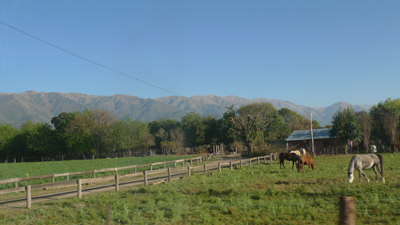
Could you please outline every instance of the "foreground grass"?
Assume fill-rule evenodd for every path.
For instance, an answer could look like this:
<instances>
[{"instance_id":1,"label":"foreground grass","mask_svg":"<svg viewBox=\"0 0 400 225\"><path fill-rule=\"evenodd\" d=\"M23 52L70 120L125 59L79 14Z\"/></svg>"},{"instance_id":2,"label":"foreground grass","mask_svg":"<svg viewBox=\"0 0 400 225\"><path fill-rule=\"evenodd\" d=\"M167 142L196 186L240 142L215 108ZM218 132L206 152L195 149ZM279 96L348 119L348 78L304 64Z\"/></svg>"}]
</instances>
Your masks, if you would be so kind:
<instances>
[{"instance_id":1,"label":"foreground grass","mask_svg":"<svg viewBox=\"0 0 400 225\"><path fill-rule=\"evenodd\" d=\"M191 155L185 156L168 156L146 157L137 157L115 158L108 159L86 160L51 161L43 162L14 163L0 164L0 180L19 177L26 177L64 173L82 172L99 169L121 167L134 165L138 165L177 160L185 158L192 158L197 156ZM33 185L31 184L50 183L51 179L43 179L37 180L20 182L19 186ZM70 179L87 178L93 177L90 173L89 175L71 176ZM14 183L4 184L0 185L0 189L14 187ZM115 172L110 172L106 173L101 173L95 175L99 176L111 175ZM119 174L132 173L134 169L129 170L123 170ZM66 180L66 177L58 177L55 181L61 181ZM163 165L158 165L153 168L163 167ZM142 170L145 168L139 168L138 171Z\"/></svg>"},{"instance_id":2,"label":"foreground grass","mask_svg":"<svg viewBox=\"0 0 400 225\"><path fill-rule=\"evenodd\" d=\"M399 200L400 192L400 175L399 154L383 154L385 163L386 183L373 181L376 177L371 169L365 171L372 182L359 184L357 175L356 183L351 184L347 183L347 167L351 156L319 156L315 158L316 171L301 173L288 168L280 170L278 162L266 165L255 165L232 171L223 168L222 173L215 172L211 175L196 174L189 178L160 185L127 189L122 189L119 193L111 192L87 195L80 200L74 198L39 204L34 204L32 209L6 209L0 210L0 218L3 224L305 224L337 224L339 211L338 201L341 196L353 196L356 200L356 219L358 224L400 224Z\"/></svg>"}]
</instances>

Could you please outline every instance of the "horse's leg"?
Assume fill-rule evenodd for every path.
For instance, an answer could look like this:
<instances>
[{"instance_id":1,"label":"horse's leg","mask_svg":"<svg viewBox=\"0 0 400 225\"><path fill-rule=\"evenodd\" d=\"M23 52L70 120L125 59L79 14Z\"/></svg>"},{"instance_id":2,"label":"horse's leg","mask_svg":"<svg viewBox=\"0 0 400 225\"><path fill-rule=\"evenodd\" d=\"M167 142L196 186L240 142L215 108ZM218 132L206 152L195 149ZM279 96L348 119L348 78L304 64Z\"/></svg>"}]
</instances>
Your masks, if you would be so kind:
<instances>
[{"instance_id":1,"label":"horse's leg","mask_svg":"<svg viewBox=\"0 0 400 225\"><path fill-rule=\"evenodd\" d=\"M360 184L361 182L361 175L363 175L366 179L368 183L370 181L367 177L365 173L360 169L359 168L360 180Z\"/></svg>"},{"instance_id":2,"label":"horse's leg","mask_svg":"<svg viewBox=\"0 0 400 225\"><path fill-rule=\"evenodd\" d=\"M376 170L377 166L375 165L372 167L374 172L375 172L376 176L376 182L378 182L378 175Z\"/></svg>"}]
</instances>

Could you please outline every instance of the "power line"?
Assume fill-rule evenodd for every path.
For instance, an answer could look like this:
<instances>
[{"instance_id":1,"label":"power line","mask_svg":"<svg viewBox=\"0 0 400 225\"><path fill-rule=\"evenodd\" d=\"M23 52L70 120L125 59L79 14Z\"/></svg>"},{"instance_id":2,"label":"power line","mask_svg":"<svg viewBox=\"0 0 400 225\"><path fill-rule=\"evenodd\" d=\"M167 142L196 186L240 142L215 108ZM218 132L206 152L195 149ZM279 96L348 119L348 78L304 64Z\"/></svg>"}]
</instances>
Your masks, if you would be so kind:
<instances>
[{"instance_id":1,"label":"power line","mask_svg":"<svg viewBox=\"0 0 400 225\"><path fill-rule=\"evenodd\" d=\"M147 85L164 91L172 94L178 96L184 97L184 96L173 92L161 87L155 85L145 81L141 80L140 79L127 74L110 67L94 61L67 50L51 43L19 29L1 21L0 22L0 23L8 27L28 36L37 40L45 44L55 48L64 52L71 55L91 63L109 70L117 73L124 76L137 81L143 83Z\"/></svg>"}]
</instances>

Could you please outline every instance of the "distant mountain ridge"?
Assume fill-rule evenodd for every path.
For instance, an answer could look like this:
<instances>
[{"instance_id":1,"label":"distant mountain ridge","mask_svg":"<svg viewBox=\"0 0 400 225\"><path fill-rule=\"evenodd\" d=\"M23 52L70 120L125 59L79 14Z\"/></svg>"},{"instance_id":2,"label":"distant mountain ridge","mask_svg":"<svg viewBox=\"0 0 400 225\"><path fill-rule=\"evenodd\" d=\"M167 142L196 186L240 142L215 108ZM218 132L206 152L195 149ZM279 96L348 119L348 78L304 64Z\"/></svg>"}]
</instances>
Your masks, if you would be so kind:
<instances>
[{"instance_id":1,"label":"distant mountain ridge","mask_svg":"<svg viewBox=\"0 0 400 225\"><path fill-rule=\"evenodd\" d=\"M251 103L268 102L272 104L276 109L287 108L296 112L306 117L312 113L314 119L318 121L322 126L329 124L335 112L341 107L353 106L347 102L339 102L327 107L322 107L314 108L295 104L291 102L264 98L247 99L231 95L223 97L213 95L186 97L174 96L170 96L152 99L143 98L127 95L98 96L75 93L66 93L28 91L16 94L0 93L0 123L7 124L11 124L18 127L25 121L30 120L33 122L44 122L51 124L51 118L58 115L62 112L84 111L86 109L93 109L97 108L107 110L119 118L130 118L148 122L165 118L170 118L178 120L189 112L194 112L204 116L207 115L215 115L219 120L226 111L226 107L234 105L234 109ZM372 105L357 105L352 107L354 107L355 111L368 111Z\"/></svg>"}]
</instances>

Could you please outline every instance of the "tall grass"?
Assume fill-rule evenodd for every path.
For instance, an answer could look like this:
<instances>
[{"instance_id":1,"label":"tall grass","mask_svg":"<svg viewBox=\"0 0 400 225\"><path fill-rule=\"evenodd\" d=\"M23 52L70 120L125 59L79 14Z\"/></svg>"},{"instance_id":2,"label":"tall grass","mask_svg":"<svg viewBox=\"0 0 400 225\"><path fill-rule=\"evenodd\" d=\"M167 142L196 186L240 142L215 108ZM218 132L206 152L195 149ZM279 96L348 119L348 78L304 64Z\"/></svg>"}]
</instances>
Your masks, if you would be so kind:
<instances>
[{"instance_id":1,"label":"tall grass","mask_svg":"<svg viewBox=\"0 0 400 225\"><path fill-rule=\"evenodd\" d=\"M123 189L119 192L108 192L86 195L80 200L74 198L39 204L34 204L32 209L22 209L16 210L6 209L0 210L0 219L7 224L145 224L337 224L339 220L339 197L344 196L353 196L356 200L356 219L358 224L400 224L399 200L400 196L400 167L399 163L400 155L396 154L382 154L385 162L386 183L375 182L375 173L370 169L365 171L371 182L358 183L358 172L354 183L349 184L347 180L347 169L351 156L319 156L313 159L317 168L309 173L307 165L303 174L289 168L279 170L279 162L265 165L255 165L231 171L227 168L222 169L222 173L213 171L213 175L205 175L198 173L184 179L163 184L145 187L141 186L129 189Z\"/></svg>"}]
</instances>

